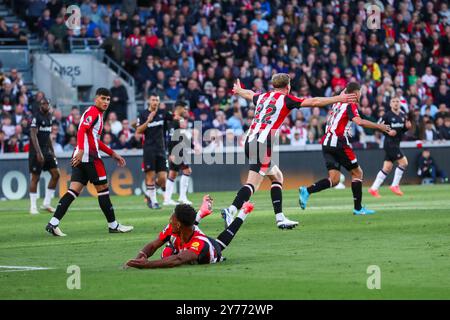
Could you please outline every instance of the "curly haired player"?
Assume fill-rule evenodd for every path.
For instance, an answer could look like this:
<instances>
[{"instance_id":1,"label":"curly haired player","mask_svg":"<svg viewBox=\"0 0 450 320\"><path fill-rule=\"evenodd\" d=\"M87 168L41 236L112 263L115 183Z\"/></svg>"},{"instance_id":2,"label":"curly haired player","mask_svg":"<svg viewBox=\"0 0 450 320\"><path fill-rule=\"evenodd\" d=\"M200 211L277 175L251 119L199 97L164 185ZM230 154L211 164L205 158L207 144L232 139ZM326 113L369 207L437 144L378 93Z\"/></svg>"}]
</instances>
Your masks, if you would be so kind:
<instances>
[{"instance_id":1,"label":"curly haired player","mask_svg":"<svg viewBox=\"0 0 450 320\"><path fill-rule=\"evenodd\" d=\"M238 215L228 227L215 239L209 237L202 232L197 226L201 219L212 213L212 199L206 195L198 213L190 204L178 204L170 218L169 223L154 241L150 242L140 251L135 259L130 260L126 263L125 268L131 267L143 269L150 268L166 268L179 266L183 264L211 264L223 261L222 251L228 246L238 231L248 214L252 211L254 207L252 203L246 202L242 207ZM165 244L167 244L163 252L160 260L148 260L157 250Z\"/></svg>"}]
</instances>

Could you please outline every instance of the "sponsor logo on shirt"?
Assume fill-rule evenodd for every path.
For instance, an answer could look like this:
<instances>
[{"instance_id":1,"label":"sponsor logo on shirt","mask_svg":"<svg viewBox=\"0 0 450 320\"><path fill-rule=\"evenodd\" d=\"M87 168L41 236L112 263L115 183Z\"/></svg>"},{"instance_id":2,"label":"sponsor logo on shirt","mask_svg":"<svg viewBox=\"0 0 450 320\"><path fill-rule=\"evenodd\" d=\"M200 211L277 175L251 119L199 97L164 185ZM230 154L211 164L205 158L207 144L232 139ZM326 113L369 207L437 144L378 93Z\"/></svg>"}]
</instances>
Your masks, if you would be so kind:
<instances>
[{"instance_id":1,"label":"sponsor logo on shirt","mask_svg":"<svg viewBox=\"0 0 450 320\"><path fill-rule=\"evenodd\" d=\"M46 132L51 132L52 128L51 126L47 126L45 127L39 127L39 131Z\"/></svg>"},{"instance_id":2,"label":"sponsor logo on shirt","mask_svg":"<svg viewBox=\"0 0 450 320\"><path fill-rule=\"evenodd\" d=\"M193 242L191 246L193 248L191 249L198 250L198 248L200 245L200 243L198 242Z\"/></svg>"},{"instance_id":3,"label":"sponsor logo on shirt","mask_svg":"<svg viewBox=\"0 0 450 320\"><path fill-rule=\"evenodd\" d=\"M160 126L164 125L164 120L159 120L161 121L152 122L147 125L148 128L153 127Z\"/></svg>"},{"instance_id":4,"label":"sponsor logo on shirt","mask_svg":"<svg viewBox=\"0 0 450 320\"><path fill-rule=\"evenodd\" d=\"M391 128L403 128L404 126L404 124L402 123L393 123L389 126L391 126Z\"/></svg>"}]
</instances>

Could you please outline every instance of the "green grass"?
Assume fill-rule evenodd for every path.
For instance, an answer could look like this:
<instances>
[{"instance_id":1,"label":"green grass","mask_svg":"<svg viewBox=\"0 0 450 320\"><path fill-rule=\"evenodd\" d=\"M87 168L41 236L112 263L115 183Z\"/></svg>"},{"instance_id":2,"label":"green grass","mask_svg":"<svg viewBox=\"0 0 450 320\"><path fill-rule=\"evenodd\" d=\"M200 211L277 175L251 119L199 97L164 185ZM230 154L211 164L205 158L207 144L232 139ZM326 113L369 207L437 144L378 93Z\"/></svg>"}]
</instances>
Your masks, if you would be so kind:
<instances>
[{"instance_id":1,"label":"green grass","mask_svg":"<svg viewBox=\"0 0 450 320\"><path fill-rule=\"evenodd\" d=\"M256 207L224 254L228 260L217 265L185 266L172 269L150 270L122 270L121 266L128 259L134 257L147 241L153 240L168 221L170 209L151 211L146 208L141 197L112 198L119 221L136 226L131 234L108 234L103 214L97 207L97 199L88 197L77 199L61 224L61 229L69 235L64 238L51 237L43 230L51 215L30 216L27 212L28 200L0 202L0 265L31 266L54 268L50 270L10 272L0 268L0 299L450 299L450 202L448 186L404 186L405 197L396 197L386 188L381 189L382 199L374 199L364 192L364 203L378 212L373 216L353 216L351 190L329 190L311 197L307 210L302 212L298 207L296 191L284 191L284 211L289 218L301 220L301 226L291 231L279 231L275 226L269 193L261 190L253 197ZM215 200L215 213L201 222L201 228L208 235L217 236L224 227L218 209L230 203L235 193L212 193ZM68 265L78 265L81 269L81 290L68 290L66 286ZM369 290L366 285L368 265L378 265L381 269L381 290ZM198 204L202 195L195 194L190 197Z\"/></svg>"}]
</instances>

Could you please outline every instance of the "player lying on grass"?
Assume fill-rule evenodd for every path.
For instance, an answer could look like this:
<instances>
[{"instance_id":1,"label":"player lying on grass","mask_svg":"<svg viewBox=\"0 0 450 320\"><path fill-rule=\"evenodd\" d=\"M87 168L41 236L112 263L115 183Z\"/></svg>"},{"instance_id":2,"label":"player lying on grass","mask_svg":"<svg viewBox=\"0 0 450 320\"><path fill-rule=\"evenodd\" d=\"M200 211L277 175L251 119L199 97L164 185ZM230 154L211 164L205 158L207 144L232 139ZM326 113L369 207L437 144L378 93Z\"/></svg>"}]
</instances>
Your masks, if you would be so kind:
<instances>
[{"instance_id":1,"label":"player lying on grass","mask_svg":"<svg viewBox=\"0 0 450 320\"><path fill-rule=\"evenodd\" d=\"M190 204L178 204L170 218L169 223L159 235L158 238L148 244L140 251L135 259L130 260L126 263L125 268L131 267L143 269L146 268L166 268L179 266L183 264L210 264L223 261L222 251L228 246L238 231L248 214L253 210L253 204L249 202L244 203L238 215L230 225L215 239L206 236L197 226L201 219L212 213L212 199L206 195L198 213ZM149 261L148 258L152 256L164 243L168 243L162 253L162 259Z\"/></svg>"},{"instance_id":2,"label":"player lying on grass","mask_svg":"<svg viewBox=\"0 0 450 320\"><path fill-rule=\"evenodd\" d=\"M361 215L372 214L375 212L366 208L361 205L362 199L362 186L363 172L352 149L348 139L350 126L352 122L360 126L368 128L376 129L391 135L392 133L389 126L382 123L375 123L361 118L358 111L358 103L353 103L339 102L332 105L332 111L327 120L326 132L321 141L323 154L328 172L328 177L319 181L308 187L304 186L299 188L299 201L301 209L305 209L310 194L319 192L337 185L339 183L341 172L341 165L352 174L352 190L354 202L354 206L353 215ZM355 82L350 82L342 94L347 93L356 93L359 101L360 95L360 85Z\"/></svg>"}]
</instances>

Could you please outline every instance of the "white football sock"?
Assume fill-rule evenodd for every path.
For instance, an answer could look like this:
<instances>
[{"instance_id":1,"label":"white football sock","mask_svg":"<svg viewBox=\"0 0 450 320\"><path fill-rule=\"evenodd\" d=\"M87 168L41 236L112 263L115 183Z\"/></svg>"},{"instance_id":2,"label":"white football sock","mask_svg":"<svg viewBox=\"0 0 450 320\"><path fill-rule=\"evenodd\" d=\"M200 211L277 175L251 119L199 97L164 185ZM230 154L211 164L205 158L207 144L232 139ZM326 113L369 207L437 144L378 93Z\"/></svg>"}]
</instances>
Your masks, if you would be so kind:
<instances>
[{"instance_id":1,"label":"white football sock","mask_svg":"<svg viewBox=\"0 0 450 320\"><path fill-rule=\"evenodd\" d=\"M45 197L43 203L44 206L50 206L51 204L51 199L54 197L55 191L54 189L49 189L47 188L45 193Z\"/></svg>"},{"instance_id":2,"label":"white football sock","mask_svg":"<svg viewBox=\"0 0 450 320\"><path fill-rule=\"evenodd\" d=\"M393 181L391 185L392 186L398 186L403 175L405 169L399 166L398 166L395 171L395 173Z\"/></svg>"},{"instance_id":3,"label":"white football sock","mask_svg":"<svg viewBox=\"0 0 450 320\"><path fill-rule=\"evenodd\" d=\"M156 195L156 189L154 185L150 186L147 186L147 195L150 199L152 203L158 203Z\"/></svg>"},{"instance_id":4,"label":"white football sock","mask_svg":"<svg viewBox=\"0 0 450 320\"><path fill-rule=\"evenodd\" d=\"M174 181L170 179L167 179L166 184L166 190L164 195L164 199L167 201L171 200L173 192L174 186Z\"/></svg>"},{"instance_id":5,"label":"white football sock","mask_svg":"<svg viewBox=\"0 0 450 320\"><path fill-rule=\"evenodd\" d=\"M118 222L117 221L113 221L115 222L108 223L108 227L112 229L116 229L118 225Z\"/></svg>"},{"instance_id":6,"label":"white football sock","mask_svg":"<svg viewBox=\"0 0 450 320\"><path fill-rule=\"evenodd\" d=\"M180 179L180 189L179 198L183 200L186 200L187 198L187 192L189 184L190 176L186 175L183 174Z\"/></svg>"},{"instance_id":7,"label":"white football sock","mask_svg":"<svg viewBox=\"0 0 450 320\"><path fill-rule=\"evenodd\" d=\"M237 217L244 221L248 215L249 214L245 214L244 210L241 209L238 214Z\"/></svg>"},{"instance_id":8,"label":"white football sock","mask_svg":"<svg viewBox=\"0 0 450 320\"><path fill-rule=\"evenodd\" d=\"M228 207L230 213L234 216L235 216L237 212L237 208L233 205L230 205L229 208Z\"/></svg>"},{"instance_id":9,"label":"white football sock","mask_svg":"<svg viewBox=\"0 0 450 320\"><path fill-rule=\"evenodd\" d=\"M279 221L283 221L285 218L284 213L280 212L282 213L279 213L275 214L276 219L277 223Z\"/></svg>"},{"instance_id":10,"label":"white football sock","mask_svg":"<svg viewBox=\"0 0 450 320\"><path fill-rule=\"evenodd\" d=\"M380 189L379 188L383 183L387 176L385 172L384 174L384 171L380 170L377 175L376 178L371 187L371 189L376 190Z\"/></svg>"},{"instance_id":11,"label":"white football sock","mask_svg":"<svg viewBox=\"0 0 450 320\"><path fill-rule=\"evenodd\" d=\"M31 209L37 209L37 193L31 193L29 194L30 198L30 205Z\"/></svg>"},{"instance_id":12,"label":"white football sock","mask_svg":"<svg viewBox=\"0 0 450 320\"><path fill-rule=\"evenodd\" d=\"M50 224L54 226L58 226L60 221L60 220L54 217L52 217L50 221Z\"/></svg>"}]
</instances>

